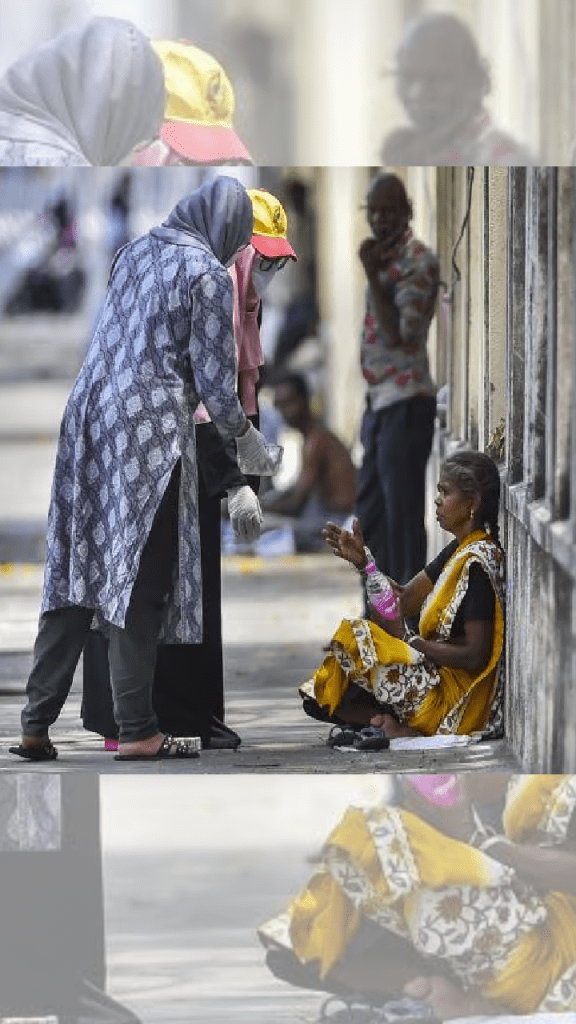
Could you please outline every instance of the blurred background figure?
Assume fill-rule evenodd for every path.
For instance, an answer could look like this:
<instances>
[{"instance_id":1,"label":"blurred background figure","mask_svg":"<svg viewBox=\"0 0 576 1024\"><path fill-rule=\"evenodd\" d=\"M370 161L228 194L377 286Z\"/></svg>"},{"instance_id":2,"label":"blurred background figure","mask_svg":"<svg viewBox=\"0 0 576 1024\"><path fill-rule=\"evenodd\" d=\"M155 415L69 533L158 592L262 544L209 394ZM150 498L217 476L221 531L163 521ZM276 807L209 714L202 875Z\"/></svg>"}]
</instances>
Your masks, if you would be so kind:
<instances>
[{"instance_id":1,"label":"blurred background figure","mask_svg":"<svg viewBox=\"0 0 576 1024\"><path fill-rule=\"evenodd\" d=\"M130 173L126 170L114 184L110 196L107 210L106 231L106 244L111 264L117 251L124 245L131 240L130 221L131 196L132 192L132 181Z\"/></svg>"},{"instance_id":2,"label":"blurred background figure","mask_svg":"<svg viewBox=\"0 0 576 1024\"><path fill-rule=\"evenodd\" d=\"M6 303L5 312L9 316L43 312L65 314L75 313L80 309L84 295L86 278L77 246L76 221L72 194L63 189L50 199L40 220L44 244L38 249L33 249L31 253L32 258L28 270Z\"/></svg>"},{"instance_id":3,"label":"blurred background figure","mask_svg":"<svg viewBox=\"0 0 576 1024\"><path fill-rule=\"evenodd\" d=\"M286 425L300 432L303 437L301 467L298 479L289 487L281 491L273 490L262 495L261 503L264 514L264 530L288 525L293 532L296 552L311 552L326 551L326 546L321 532L328 519L342 525L351 515L354 509L356 474L349 452L336 434L327 428L311 409L308 388L305 378L300 374L286 372L273 378L276 408L281 414Z\"/></svg>"},{"instance_id":4,"label":"blurred background figure","mask_svg":"<svg viewBox=\"0 0 576 1024\"><path fill-rule=\"evenodd\" d=\"M482 58L473 35L467 26L453 14L429 13L408 23L396 50L396 87L410 124L393 131L384 139L381 156L383 165L395 166L432 165L480 165L501 166L534 164L536 160L525 147L495 125L483 104L491 89L489 62Z\"/></svg>"},{"instance_id":5,"label":"blurred background figure","mask_svg":"<svg viewBox=\"0 0 576 1024\"><path fill-rule=\"evenodd\" d=\"M131 22L110 18L94 18L86 23L66 29L54 39L42 44L16 61L0 80L0 166L18 165L65 166L115 166L129 156L133 149L155 135L163 116L165 95L162 65L147 39Z\"/></svg>"},{"instance_id":6,"label":"blurred background figure","mask_svg":"<svg viewBox=\"0 0 576 1024\"><path fill-rule=\"evenodd\" d=\"M290 266L287 277L291 292L289 300L284 308L282 318L278 325L276 341L273 354L273 362L276 367L292 367L291 358L303 342L317 333L319 316L316 298L316 222L310 198L310 191L305 181L299 178L289 178L284 185L284 196L291 224L291 233L298 255L298 263Z\"/></svg>"},{"instance_id":7,"label":"blurred background figure","mask_svg":"<svg viewBox=\"0 0 576 1024\"><path fill-rule=\"evenodd\" d=\"M425 566L427 541L425 526L425 475L434 435L436 407L436 388L430 374L427 346L428 334L434 314L439 283L439 263L435 254L411 234L412 206L402 182L395 174L383 173L374 178L366 196L366 213L372 236L363 241L358 252L367 277L365 317L361 343L361 366L366 385L366 404L361 426L363 457L359 475L356 505L361 530L379 568L403 585Z\"/></svg>"},{"instance_id":8,"label":"blurred background figure","mask_svg":"<svg viewBox=\"0 0 576 1024\"><path fill-rule=\"evenodd\" d=\"M293 42L289 26L294 14L288 3L283 16L278 3L265 14L265 6L253 5L252 11L240 12L241 5L230 5L236 11L228 32L223 33L219 49L236 86L237 94L240 99L237 123L242 136L259 165L282 165L296 162L297 111L296 107L297 83L289 58L293 56ZM287 29L281 32L282 18L286 19Z\"/></svg>"},{"instance_id":9,"label":"blurred background figure","mask_svg":"<svg viewBox=\"0 0 576 1024\"><path fill-rule=\"evenodd\" d=\"M233 87L223 68L211 55L187 42L160 41L152 44L163 64L167 94L164 118L158 137L154 142L135 153L132 162L136 166L212 165L253 163L249 152L234 130L233 122L235 99Z\"/></svg>"}]
</instances>

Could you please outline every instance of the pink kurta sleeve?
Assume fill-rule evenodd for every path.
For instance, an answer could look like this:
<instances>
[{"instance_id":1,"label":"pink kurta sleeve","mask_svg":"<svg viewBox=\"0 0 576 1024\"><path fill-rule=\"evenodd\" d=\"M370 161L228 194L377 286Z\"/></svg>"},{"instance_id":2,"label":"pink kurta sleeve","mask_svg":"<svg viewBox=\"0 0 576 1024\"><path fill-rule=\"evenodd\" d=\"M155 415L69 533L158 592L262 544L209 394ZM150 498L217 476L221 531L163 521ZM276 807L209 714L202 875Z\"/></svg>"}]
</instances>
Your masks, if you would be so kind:
<instances>
[{"instance_id":1,"label":"pink kurta sleeve","mask_svg":"<svg viewBox=\"0 0 576 1024\"><path fill-rule=\"evenodd\" d=\"M260 302L252 281L252 269L256 253L252 246L248 246L239 256L235 264L236 287L235 292L235 332L239 374L240 372L240 398L247 416L257 413L256 387L259 377L258 369L264 362L257 319Z\"/></svg>"},{"instance_id":2,"label":"pink kurta sleeve","mask_svg":"<svg viewBox=\"0 0 576 1024\"><path fill-rule=\"evenodd\" d=\"M241 251L236 261L229 270L234 290L234 308L233 317L237 364L239 375L239 396L246 415L253 415L257 414L256 386L259 379L259 368L264 362L257 319L260 302L252 281L252 266L257 253L251 245ZM208 422L209 416L201 403L194 414L195 423Z\"/></svg>"}]
</instances>

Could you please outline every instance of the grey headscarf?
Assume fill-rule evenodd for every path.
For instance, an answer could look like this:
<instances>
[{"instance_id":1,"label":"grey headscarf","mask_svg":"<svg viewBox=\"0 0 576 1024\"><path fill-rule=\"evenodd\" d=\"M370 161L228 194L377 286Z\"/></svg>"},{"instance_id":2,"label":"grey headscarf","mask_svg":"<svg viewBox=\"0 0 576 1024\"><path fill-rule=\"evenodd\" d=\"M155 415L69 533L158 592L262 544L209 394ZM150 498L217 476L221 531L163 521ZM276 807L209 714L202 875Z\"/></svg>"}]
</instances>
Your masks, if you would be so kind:
<instances>
[{"instance_id":1,"label":"grey headscarf","mask_svg":"<svg viewBox=\"0 0 576 1024\"><path fill-rule=\"evenodd\" d=\"M252 203L243 185L235 177L219 176L204 184L181 200L161 226L152 229L151 234L168 242L200 248L213 254L223 265L227 265L242 247L250 243L253 229L253 212Z\"/></svg>"},{"instance_id":2,"label":"grey headscarf","mask_svg":"<svg viewBox=\"0 0 576 1024\"><path fill-rule=\"evenodd\" d=\"M0 139L29 144L38 143L51 145L77 157L79 162L99 166L117 165L138 145L154 137L163 118L165 106L164 68L148 40L131 22L107 17L96 17L87 22L64 30L61 34L19 58L0 80Z\"/></svg>"}]
</instances>

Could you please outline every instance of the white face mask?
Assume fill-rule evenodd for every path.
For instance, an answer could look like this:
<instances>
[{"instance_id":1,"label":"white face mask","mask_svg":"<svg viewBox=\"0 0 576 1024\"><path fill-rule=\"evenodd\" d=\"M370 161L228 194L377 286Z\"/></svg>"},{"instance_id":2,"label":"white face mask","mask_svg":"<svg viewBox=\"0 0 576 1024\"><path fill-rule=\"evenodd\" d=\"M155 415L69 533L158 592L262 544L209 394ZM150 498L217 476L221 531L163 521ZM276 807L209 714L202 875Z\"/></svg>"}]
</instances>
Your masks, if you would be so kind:
<instances>
[{"instance_id":1,"label":"white face mask","mask_svg":"<svg viewBox=\"0 0 576 1024\"><path fill-rule=\"evenodd\" d=\"M256 261L252 271L252 281L259 298L261 299L272 280L281 267L277 264L273 264L269 269L263 271Z\"/></svg>"}]
</instances>

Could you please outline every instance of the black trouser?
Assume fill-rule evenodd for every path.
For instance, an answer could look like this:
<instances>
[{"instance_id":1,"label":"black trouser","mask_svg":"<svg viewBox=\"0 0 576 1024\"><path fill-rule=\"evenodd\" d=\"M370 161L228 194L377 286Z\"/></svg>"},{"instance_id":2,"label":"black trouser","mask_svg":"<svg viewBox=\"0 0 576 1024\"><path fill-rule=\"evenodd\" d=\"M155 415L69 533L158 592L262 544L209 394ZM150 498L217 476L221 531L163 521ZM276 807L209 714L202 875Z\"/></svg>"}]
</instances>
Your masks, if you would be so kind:
<instances>
[{"instance_id":1,"label":"black trouser","mask_svg":"<svg viewBox=\"0 0 576 1024\"><path fill-rule=\"evenodd\" d=\"M361 440L364 447L364 456L359 475L356 508L362 532L379 568L400 584L406 583L423 568L426 562L425 501L426 467L433 441L436 401L435 397L417 396L373 412L367 409L364 415L361 428Z\"/></svg>"},{"instance_id":2,"label":"black trouser","mask_svg":"<svg viewBox=\"0 0 576 1024\"><path fill-rule=\"evenodd\" d=\"M221 528L220 499L208 496L199 473L199 504L201 551L202 585L203 639L199 644L159 645L153 693L154 705L162 730L180 735L200 735L205 742L210 734L210 720L212 716L222 720L224 716L224 698L221 600Z\"/></svg>"},{"instance_id":3,"label":"black trouser","mask_svg":"<svg viewBox=\"0 0 576 1024\"><path fill-rule=\"evenodd\" d=\"M153 704L160 730L178 735L200 735L205 742L210 734L211 716L224 719L224 703L221 600L220 498L209 496L202 477L199 473L199 518L201 545L203 640L200 644L158 644L153 687ZM92 633L87 639L84 650L84 689L82 715L85 728L110 738L116 738L118 734L112 703L108 662L108 642L101 633Z\"/></svg>"}]
</instances>

